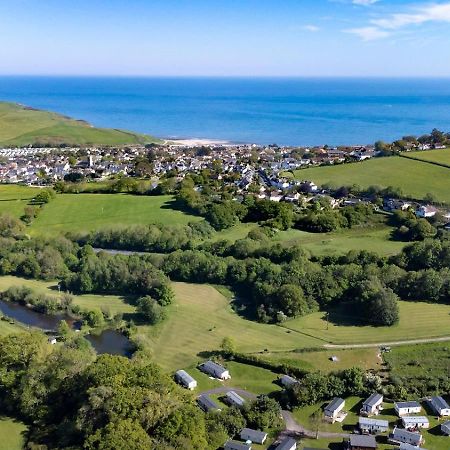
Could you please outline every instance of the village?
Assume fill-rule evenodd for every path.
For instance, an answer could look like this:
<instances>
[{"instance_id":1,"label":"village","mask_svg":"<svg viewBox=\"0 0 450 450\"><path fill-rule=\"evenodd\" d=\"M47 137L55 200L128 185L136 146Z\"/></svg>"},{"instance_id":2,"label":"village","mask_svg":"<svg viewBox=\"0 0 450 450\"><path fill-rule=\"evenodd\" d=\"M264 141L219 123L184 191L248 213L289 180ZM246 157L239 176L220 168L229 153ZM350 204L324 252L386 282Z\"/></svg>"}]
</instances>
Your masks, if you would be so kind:
<instances>
[{"instance_id":1,"label":"village","mask_svg":"<svg viewBox=\"0 0 450 450\"><path fill-rule=\"evenodd\" d=\"M450 436L450 406L442 396L433 396L420 400L394 401L392 412L397 418L391 430L392 421L385 411L386 404L382 394L375 392L362 402L357 415L357 423L350 423L351 433L336 436L343 436L342 450L374 450L379 448L377 436L398 450L427 450L423 447L426 443L422 431L430 428L430 421L427 415L432 415L434 421L438 421L438 428L442 436ZM205 413L221 411L224 406L229 407L242 408L254 395L240 388L239 393L224 387L209 392L216 394L220 392L220 405L207 392L197 395L197 404ZM283 411L282 415L286 422L286 430L278 436L269 448L276 450L297 450L297 439L314 436L314 432L302 429L301 425L289 426L293 419L289 411ZM243 428L235 438L224 443L224 450L252 450L254 445L267 445L269 435L266 431ZM345 399L336 396L323 409L321 422L331 424L344 422L349 415ZM230 380L232 376L229 370L219 363L209 360L199 365L198 370L212 379L223 381ZM175 381L188 390L195 391L198 386L197 381L184 370L178 370L174 375ZM288 375L281 375L276 382L285 389L291 389L301 381ZM319 434L319 427L315 433L317 438ZM303 450L310 450L307 446Z\"/></svg>"}]
</instances>

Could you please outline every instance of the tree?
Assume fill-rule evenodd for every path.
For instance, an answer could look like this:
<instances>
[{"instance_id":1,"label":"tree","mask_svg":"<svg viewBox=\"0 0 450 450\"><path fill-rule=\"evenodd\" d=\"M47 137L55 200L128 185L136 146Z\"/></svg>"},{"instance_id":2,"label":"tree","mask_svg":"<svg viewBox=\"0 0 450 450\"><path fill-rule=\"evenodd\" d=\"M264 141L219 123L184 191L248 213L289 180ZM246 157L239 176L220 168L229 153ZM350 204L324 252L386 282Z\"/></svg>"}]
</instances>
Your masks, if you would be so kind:
<instances>
[{"instance_id":1,"label":"tree","mask_svg":"<svg viewBox=\"0 0 450 450\"><path fill-rule=\"evenodd\" d=\"M229 337L224 337L222 341L221 346L222 351L226 353L227 354L232 354L236 351L236 347L235 343L233 339Z\"/></svg>"},{"instance_id":2,"label":"tree","mask_svg":"<svg viewBox=\"0 0 450 450\"><path fill-rule=\"evenodd\" d=\"M158 323L162 321L165 317L165 312L163 307L155 300L150 296L145 296L138 299L137 306L137 310L147 322L153 325Z\"/></svg>"},{"instance_id":3,"label":"tree","mask_svg":"<svg viewBox=\"0 0 450 450\"><path fill-rule=\"evenodd\" d=\"M69 326L65 320L61 320L58 326L57 332L58 330L58 335L64 338L64 339L70 334L70 330L71 331Z\"/></svg>"},{"instance_id":4,"label":"tree","mask_svg":"<svg viewBox=\"0 0 450 450\"><path fill-rule=\"evenodd\" d=\"M299 286L291 284L287 284L282 286L277 290L275 294L277 303L279 307L284 313L290 317L301 316L306 314L309 309L302 288Z\"/></svg>"}]
</instances>

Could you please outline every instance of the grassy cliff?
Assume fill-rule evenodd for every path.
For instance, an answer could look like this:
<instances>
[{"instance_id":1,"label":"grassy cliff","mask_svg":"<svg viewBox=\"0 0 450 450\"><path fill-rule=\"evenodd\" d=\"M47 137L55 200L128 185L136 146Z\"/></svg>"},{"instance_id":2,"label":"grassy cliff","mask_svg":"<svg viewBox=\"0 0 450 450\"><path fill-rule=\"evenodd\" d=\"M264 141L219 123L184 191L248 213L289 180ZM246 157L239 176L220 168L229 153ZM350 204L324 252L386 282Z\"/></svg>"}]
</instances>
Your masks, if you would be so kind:
<instances>
[{"instance_id":1,"label":"grassy cliff","mask_svg":"<svg viewBox=\"0 0 450 450\"><path fill-rule=\"evenodd\" d=\"M97 128L82 120L77 120L51 112L39 110L13 103L0 102L0 145L7 146L23 146L37 144L51 144L58 145L64 143L70 145L122 145L143 144L159 141L151 136L117 129Z\"/></svg>"}]
</instances>

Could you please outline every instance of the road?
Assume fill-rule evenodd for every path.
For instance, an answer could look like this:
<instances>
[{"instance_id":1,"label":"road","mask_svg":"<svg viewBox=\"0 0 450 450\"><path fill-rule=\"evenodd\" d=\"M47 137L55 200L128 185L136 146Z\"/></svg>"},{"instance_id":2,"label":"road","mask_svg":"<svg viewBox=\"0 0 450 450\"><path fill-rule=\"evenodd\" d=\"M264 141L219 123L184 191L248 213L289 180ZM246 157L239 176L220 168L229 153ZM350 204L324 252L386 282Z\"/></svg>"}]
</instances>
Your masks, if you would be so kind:
<instances>
[{"instance_id":1,"label":"road","mask_svg":"<svg viewBox=\"0 0 450 450\"><path fill-rule=\"evenodd\" d=\"M281 434L280 438L288 436L299 438L306 437L315 439L315 437L332 439L335 438L345 438L349 436L349 434L324 432L320 431L317 433L314 431L307 429L297 422L290 411L282 410L282 416L285 423L285 429ZM258 396L244 389L232 387L218 387L208 390L202 391L200 394L212 395L225 394L229 391L234 391L239 395L251 399L256 399Z\"/></svg>"}]
</instances>

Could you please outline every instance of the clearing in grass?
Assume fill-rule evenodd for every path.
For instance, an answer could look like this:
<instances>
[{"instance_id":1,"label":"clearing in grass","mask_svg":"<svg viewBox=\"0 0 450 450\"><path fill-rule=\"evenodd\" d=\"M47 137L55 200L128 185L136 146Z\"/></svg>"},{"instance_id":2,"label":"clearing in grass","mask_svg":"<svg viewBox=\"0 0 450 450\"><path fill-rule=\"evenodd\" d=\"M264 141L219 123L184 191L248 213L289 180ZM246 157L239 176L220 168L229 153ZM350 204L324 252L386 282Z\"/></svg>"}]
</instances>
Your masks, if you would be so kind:
<instances>
[{"instance_id":1,"label":"clearing in grass","mask_svg":"<svg viewBox=\"0 0 450 450\"><path fill-rule=\"evenodd\" d=\"M323 340L323 343L344 344L383 343L389 342L411 340L425 338L434 338L446 336L450 336L450 305L436 304L421 302L411 302L399 301L400 315L399 323L389 327L359 324L355 318L350 316L340 309L330 313L328 324L326 312L318 312L286 321L282 326L301 334Z\"/></svg>"},{"instance_id":2,"label":"clearing in grass","mask_svg":"<svg viewBox=\"0 0 450 450\"><path fill-rule=\"evenodd\" d=\"M319 185L327 184L338 187L344 185L348 186L355 185L365 188L372 186L379 186L384 188L391 186L401 189L404 195L416 199L423 199L426 194L430 193L440 202L450 203L450 169L410 159L399 157L387 157L385 158L377 158L362 162L318 167L298 170L294 172L295 178L299 179L310 180Z\"/></svg>"}]
</instances>

